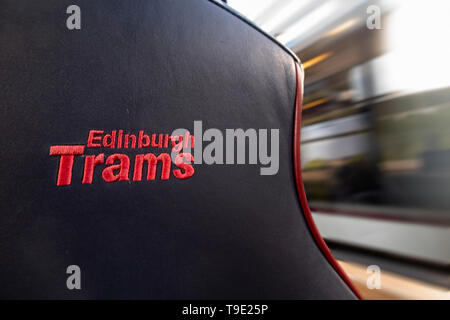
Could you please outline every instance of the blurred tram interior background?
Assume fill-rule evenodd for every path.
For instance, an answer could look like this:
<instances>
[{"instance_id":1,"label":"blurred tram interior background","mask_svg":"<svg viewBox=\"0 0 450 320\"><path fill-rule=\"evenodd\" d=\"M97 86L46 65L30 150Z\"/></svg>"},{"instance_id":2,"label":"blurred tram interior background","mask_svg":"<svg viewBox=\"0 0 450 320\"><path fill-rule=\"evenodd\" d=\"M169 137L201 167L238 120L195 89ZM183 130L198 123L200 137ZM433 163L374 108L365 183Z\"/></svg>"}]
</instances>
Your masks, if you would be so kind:
<instances>
[{"instance_id":1,"label":"blurred tram interior background","mask_svg":"<svg viewBox=\"0 0 450 320\"><path fill-rule=\"evenodd\" d=\"M450 33L450 2L445 0L392 0L382 1L354 0L229 0L228 4L247 17L298 55L305 70L305 83L301 153L304 184L316 224L336 258L341 262L366 299L449 299L450 277L450 43L447 38ZM381 288L369 288L367 280L374 265L381 269Z\"/></svg>"}]
</instances>

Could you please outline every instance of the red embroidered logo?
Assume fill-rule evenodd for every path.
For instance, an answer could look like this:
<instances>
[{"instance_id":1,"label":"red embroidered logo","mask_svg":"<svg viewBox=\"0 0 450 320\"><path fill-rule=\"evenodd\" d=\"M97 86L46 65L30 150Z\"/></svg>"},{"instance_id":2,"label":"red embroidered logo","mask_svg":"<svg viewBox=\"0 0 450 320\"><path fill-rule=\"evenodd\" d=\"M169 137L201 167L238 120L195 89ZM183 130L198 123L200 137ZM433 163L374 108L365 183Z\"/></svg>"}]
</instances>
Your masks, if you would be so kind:
<instances>
[{"instance_id":1,"label":"red embroidered logo","mask_svg":"<svg viewBox=\"0 0 450 320\"><path fill-rule=\"evenodd\" d=\"M168 134L152 134L151 138L141 130L137 136L133 134L124 134L123 130L114 130L106 135L103 130L90 130L88 137L87 145L63 145L51 146L49 156L60 156L56 186L71 185L74 160L76 156L84 156L84 168L82 184L92 184L96 167L102 166L102 177L105 182L111 183L117 181L130 181L130 173L131 161L129 155L122 153L114 153L108 156L103 153L95 155L84 155L86 148L97 148L124 149L129 150L134 149L157 148L161 149L171 147L172 154L165 152L158 155L151 153L134 154L132 181L142 181L144 168L147 168L146 180L155 180L157 176L157 164L161 163L160 180L170 180L171 172L175 178L184 179L192 177L195 171L193 167L194 157L189 153L180 153L184 143L185 147L194 147L195 138L188 132L183 136L172 136ZM172 158L173 162L177 169L172 170Z\"/></svg>"}]
</instances>

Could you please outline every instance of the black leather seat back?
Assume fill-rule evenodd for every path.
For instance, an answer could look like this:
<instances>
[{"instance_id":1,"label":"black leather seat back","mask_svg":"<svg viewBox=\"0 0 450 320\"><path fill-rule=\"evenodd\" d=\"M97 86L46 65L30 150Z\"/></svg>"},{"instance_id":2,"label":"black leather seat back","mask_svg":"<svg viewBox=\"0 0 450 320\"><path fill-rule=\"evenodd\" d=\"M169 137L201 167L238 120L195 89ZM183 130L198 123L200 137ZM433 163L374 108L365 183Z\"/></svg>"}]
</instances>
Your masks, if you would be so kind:
<instances>
[{"instance_id":1,"label":"black leather seat back","mask_svg":"<svg viewBox=\"0 0 450 320\"><path fill-rule=\"evenodd\" d=\"M0 295L4 298L274 298L352 298L356 297L321 253L308 228L298 200L293 163L293 136L297 81L295 59L289 52L237 16L215 3L205 0L95 0L76 0L81 12L81 29L69 30L66 25L67 9L74 1L40 1L2 0L0 4L0 102L1 106L0 211ZM133 139L129 137L129 148L117 148L119 132L139 137L139 131L149 135L170 134L175 128L187 128L194 135L194 121L202 121L203 129L216 128L224 132L228 128L279 129L279 169L276 175L260 175L260 165L250 164L221 165L193 164L195 173L187 179L178 179L173 172L179 167L171 164L168 180L161 179L160 162L154 180L147 180L146 167L150 158L141 159L144 170L140 181L134 180L136 155L170 153L170 147L132 148ZM78 265L81 270L82 290L67 290L68 265ZM67 149L50 147L80 145L74 152L71 180L66 172L57 186L58 172L71 166L70 157L66 157L60 169L61 154ZM116 148L88 147L88 136L93 129L93 144L102 143L105 135L116 130ZM114 154L124 154L130 159L129 171L119 176L117 167L105 172L104 168L121 160L119 156L107 158ZM90 183L85 171L96 161Z\"/></svg>"}]
</instances>

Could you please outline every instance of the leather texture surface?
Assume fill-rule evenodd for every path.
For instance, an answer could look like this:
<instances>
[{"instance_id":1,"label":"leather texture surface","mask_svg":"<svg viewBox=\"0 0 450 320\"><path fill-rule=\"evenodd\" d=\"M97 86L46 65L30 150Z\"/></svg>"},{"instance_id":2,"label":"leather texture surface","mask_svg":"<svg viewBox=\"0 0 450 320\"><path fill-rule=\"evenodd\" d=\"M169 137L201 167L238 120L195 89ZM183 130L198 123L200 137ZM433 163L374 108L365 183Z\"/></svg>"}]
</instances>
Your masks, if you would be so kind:
<instances>
[{"instance_id":1,"label":"leather texture surface","mask_svg":"<svg viewBox=\"0 0 450 320\"><path fill-rule=\"evenodd\" d=\"M300 207L295 184L292 149L296 85L294 58L268 38L219 6L207 0L78 0L76 4L81 8L82 30L69 31L66 27L66 9L74 1L56 0L44 1L0 0L0 103L1 107L0 142L0 298L43 298L258 299L351 299L355 297L320 252L306 225ZM75 157L71 186L55 186L59 158L48 156L51 145L85 144L90 129L169 132L176 128L193 129L193 120L202 120L204 128L280 129L280 165L278 175L261 177L258 165L194 165L195 174L191 179L181 180L104 183L100 171L96 171L92 185L82 185L83 157ZM82 272L82 290L66 289L66 267L73 264L79 265ZM86 148L87 155L99 151ZM102 149L107 156L114 152Z\"/></svg>"}]
</instances>

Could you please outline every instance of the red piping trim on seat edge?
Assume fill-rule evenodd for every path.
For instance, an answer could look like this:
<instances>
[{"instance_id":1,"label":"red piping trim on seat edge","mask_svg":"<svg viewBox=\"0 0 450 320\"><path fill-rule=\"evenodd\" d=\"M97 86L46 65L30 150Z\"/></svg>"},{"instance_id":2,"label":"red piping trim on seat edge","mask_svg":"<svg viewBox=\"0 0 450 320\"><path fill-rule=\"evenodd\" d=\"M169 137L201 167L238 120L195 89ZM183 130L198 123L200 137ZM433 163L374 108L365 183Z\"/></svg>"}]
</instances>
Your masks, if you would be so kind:
<instances>
[{"instance_id":1,"label":"red piping trim on seat edge","mask_svg":"<svg viewBox=\"0 0 450 320\"><path fill-rule=\"evenodd\" d=\"M361 296L347 275L333 256L319 232L314 222L308 203L302 178L301 161L301 147L300 149L301 135L302 101L303 94L302 77L302 72L298 63L294 61L296 72L296 90L294 134L294 166L297 190L302 210L306 221L312 235L316 243L328 261L342 279L356 296L357 298L362 299Z\"/></svg>"}]
</instances>

